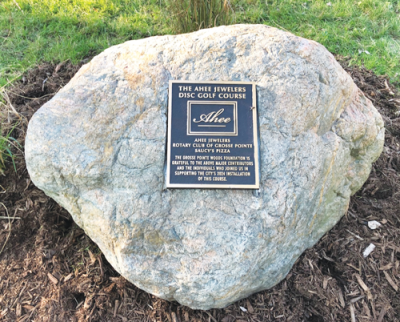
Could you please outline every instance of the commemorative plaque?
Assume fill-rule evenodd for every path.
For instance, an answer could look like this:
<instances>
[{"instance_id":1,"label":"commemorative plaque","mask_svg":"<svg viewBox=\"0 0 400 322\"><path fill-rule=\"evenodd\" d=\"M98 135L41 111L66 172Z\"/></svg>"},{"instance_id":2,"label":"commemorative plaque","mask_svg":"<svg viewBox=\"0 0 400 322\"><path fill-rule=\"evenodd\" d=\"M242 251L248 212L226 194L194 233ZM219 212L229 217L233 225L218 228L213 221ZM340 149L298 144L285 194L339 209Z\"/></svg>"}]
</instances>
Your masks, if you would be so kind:
<instances>
[{"instance_id":1,"label":"commemorative plaque","mask_svg":"<svg viewBox=\"0 0 400 322\"><path fill-rule=\"evenodd\" d=\"M256 87L254 83L246 82L214 82L170 81L169 86L167 161L167 173L166 184L167 188L194 188L259 189L258 139L256 93Z\"/></svg>"}]
</instances>

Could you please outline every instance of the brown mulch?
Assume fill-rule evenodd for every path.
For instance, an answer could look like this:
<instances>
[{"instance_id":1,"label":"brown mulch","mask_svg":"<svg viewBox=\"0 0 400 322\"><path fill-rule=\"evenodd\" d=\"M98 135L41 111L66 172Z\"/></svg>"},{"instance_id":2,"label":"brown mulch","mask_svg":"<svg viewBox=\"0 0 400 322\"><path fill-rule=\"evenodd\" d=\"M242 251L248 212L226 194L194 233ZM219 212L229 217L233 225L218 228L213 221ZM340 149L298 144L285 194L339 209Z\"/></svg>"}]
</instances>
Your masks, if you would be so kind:
<instances>
[{"instance_id":1,"label":"brown mulch","mask_svg":"<svg viewBox=\"0 0 400 322\"><path fill-rule=\"evenodd\" d=\"M364 69L347 67L346 61L341 62L357 84L373 102L383 116L386 127L385 150L373 167L370 177L363 187L352 199L347 213L338 224L315 245L300 257L286 278L272 289L258 293L225 308L206 311L198 311L159 299L137 288L118 274L105 259L98 248L73 221L70 215L31 183L21 152L16 151L16 173L10 163L4 176L0 176L0 216L20 217L14 220L0 219L0 250L5 246L0 256L0 321L166 321L170 322L203 321L273 321L312 322L335 321L400 321L400 269L400 114L400 96L385 77L379 77ZM12 113L3 113L3 117L20 121L11 135L23 145L27 121L38 108L52 97L73 76L79 67L67 63L61 66L45 64L31 71L8 92L9 102L22 117L18 118ZM383 225L374 231L368 228L367 222L373 220L379 221ZM372 243L375 249L367 258L363 258L363 250Z\"/></svg>"}]
</instances>

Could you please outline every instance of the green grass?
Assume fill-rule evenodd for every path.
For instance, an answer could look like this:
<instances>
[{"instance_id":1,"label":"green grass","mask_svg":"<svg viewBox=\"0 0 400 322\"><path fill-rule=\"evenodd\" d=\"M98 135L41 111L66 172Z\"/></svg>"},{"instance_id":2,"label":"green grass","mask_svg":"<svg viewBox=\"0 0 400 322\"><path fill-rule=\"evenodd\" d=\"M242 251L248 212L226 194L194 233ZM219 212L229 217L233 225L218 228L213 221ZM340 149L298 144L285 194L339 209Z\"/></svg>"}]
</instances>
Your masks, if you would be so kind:
<instances>
[{"instance_id":1,"label":"green grass","mask_svg":"<svg viewBox=\"0 0 400 322\"><path fill-rule=\"evenodd\" d=\"M43 61L52 62L59 62L69 59L75 63L87 56L95 54L110 46L132 39L137 39L162 33L163 26L159 1L127 0L20 0L16 0L21 10L17 6L12 0L0 1L0 86L3 86L17 77L22 73Z\"/></svg>"},{"instance_id":2,"label":"green grass","mask_svg":"<svg viewBox=\"0 0 400 322\"><path fill-rule=\"evenodd\" d=\"M173 33L175 21L179 16L176 11L168 11L168 0L6 0L0 0L0 87L10 83L28 69L44 61L55 63L69 59L75 63L87 56L99 53L109 46L133 39L162 34ZM351 58L350 63L357 65L363 65L379 74L387 74L393 81L400 82L400 0L330 0L230 0L235 10L237 23L261 23L284 29L300 36L315 40L323 44L333 53Z\"/></svg>"},{"instance_id":3,"label":"green grass","mask_svg":"<svg viewBox=\"0 0 400 322\"><path fill-rule=\"evenodd\" d=\"M1 135L0 136L0 174L4 174L4 172L6 168L6 162L8 159L12 162L15 172L16 170L16 166L14 160L15 156L12 152L12 146L13 146L17 148L19 147L19 143L12 137L11 138L11 134L13 130L17 125L16 123L13 128L6 133L5 136ZM2 128L0 126L0 134L1 132Z\"/></svg>"},{"instance_id":4,"label":"green grass","mask_svg":"<svg viewBox=\"0 0 400 322\"><path fill-rule=\"evenodd\" d=\"M329 1L317 0L280 0L267 1L263 0L254 5L254 1L240 1L241 10L237 10L237 22L248 23L263 23L289 31L297 35L322 43L327 49L333 53L350 58L350 64L364 66L380 75L384 74L389 76L392 81L400 82L400 0L333 0Z\"/></svg>"}]
</instances>

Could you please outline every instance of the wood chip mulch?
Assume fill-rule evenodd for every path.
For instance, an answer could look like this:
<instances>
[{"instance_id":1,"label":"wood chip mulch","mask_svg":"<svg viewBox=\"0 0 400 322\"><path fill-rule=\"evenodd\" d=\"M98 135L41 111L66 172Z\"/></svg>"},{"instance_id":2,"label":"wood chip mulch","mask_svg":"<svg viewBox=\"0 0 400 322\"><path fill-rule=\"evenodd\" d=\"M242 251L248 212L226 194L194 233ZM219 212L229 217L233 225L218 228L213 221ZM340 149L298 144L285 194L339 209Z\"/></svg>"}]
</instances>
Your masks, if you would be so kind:
<instances>
[{"instance_id":1,"label":"wood chip mulch","mask_svg":"<svg viewBox=\"0 0 400 322\"><path fill-rule=\"evenodd\" d=\"M205 321L239 322L246 321L290 321L294 322L355 321L395 322L400 321L400 151L400 95L385 77L377 76L365 69L348 67L346 60L341 60L342 65L378 109L383 116L386 128L385 146L382 155L374 165L369 179L358 193L352 197L348 211L341 221L312 248L306 251L298 260L286 278L272 289L258 293L225 308L206 311L198 311L159 299L137 288L118 274L108 263L98 248L73 221L70 215L31 183L25 165L22 153L15 149L17 172L9 162L5 175L0 176L0 216L20 219L0 219L0 321L7 321L166 321L170 322ZM68 82L81 66L66 62L58 65L44 64L26 74L16 85L8 90L6 97L8 108L1 111L3 120L20 122L11 134L23 145L27 122L35 111ZM363 252L371 243L376 247L366 258ZM380 223L380 227L374 230L369 228L368 223L375 220Z\"/></svg>"}]
</instances>

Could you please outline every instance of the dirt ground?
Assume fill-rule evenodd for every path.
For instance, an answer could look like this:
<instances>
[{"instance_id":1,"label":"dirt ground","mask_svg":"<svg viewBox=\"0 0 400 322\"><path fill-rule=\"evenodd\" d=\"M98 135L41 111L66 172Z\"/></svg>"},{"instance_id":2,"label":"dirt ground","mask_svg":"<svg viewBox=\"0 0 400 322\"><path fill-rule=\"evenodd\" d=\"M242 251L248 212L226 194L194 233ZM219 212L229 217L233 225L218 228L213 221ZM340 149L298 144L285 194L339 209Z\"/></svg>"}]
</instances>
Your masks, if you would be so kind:
<instances>
[{"instance_id":1,"label":"dirt ground","mask_svg":"<svg viewBox=\"0 0 400 322\"><path fill-rule=\"evenodd\" d=\"M400 96L384 77L378 77L368 70L348 67L346 61L342 60L342 64L357 84L372 101L383 116L386 126L385 150L373 167L370 177L363 187L352 199L348 211L341 221L312 248L306 251L298 260L286 278L272 289L258 293L225 308L206 311L198 311L159 299L137 288L122 277L110 266L98 248L73 221L70 215L31 183L26 169L22 152L16 151L16 173L10 162L4 175L0 177L0 278L0 321L166 321L170 322L203 321L221 321L225 322L242 321L303 321L312 322L335 321L400 321L400 297L398 289L400 285L400 145ZM3 119L20 122L11 134L23 145L27 122L35 111L67 83L80 66L73 66L67 62L61 65L44 64L26 74L8 93L8 108L1 111ZM363 258L363 252L371 243L377 247L368 257ZM374 219L383 225L373 231L366 225ZM20 219L7 219L14 216Z\"/></svg>"}]
</instances>

